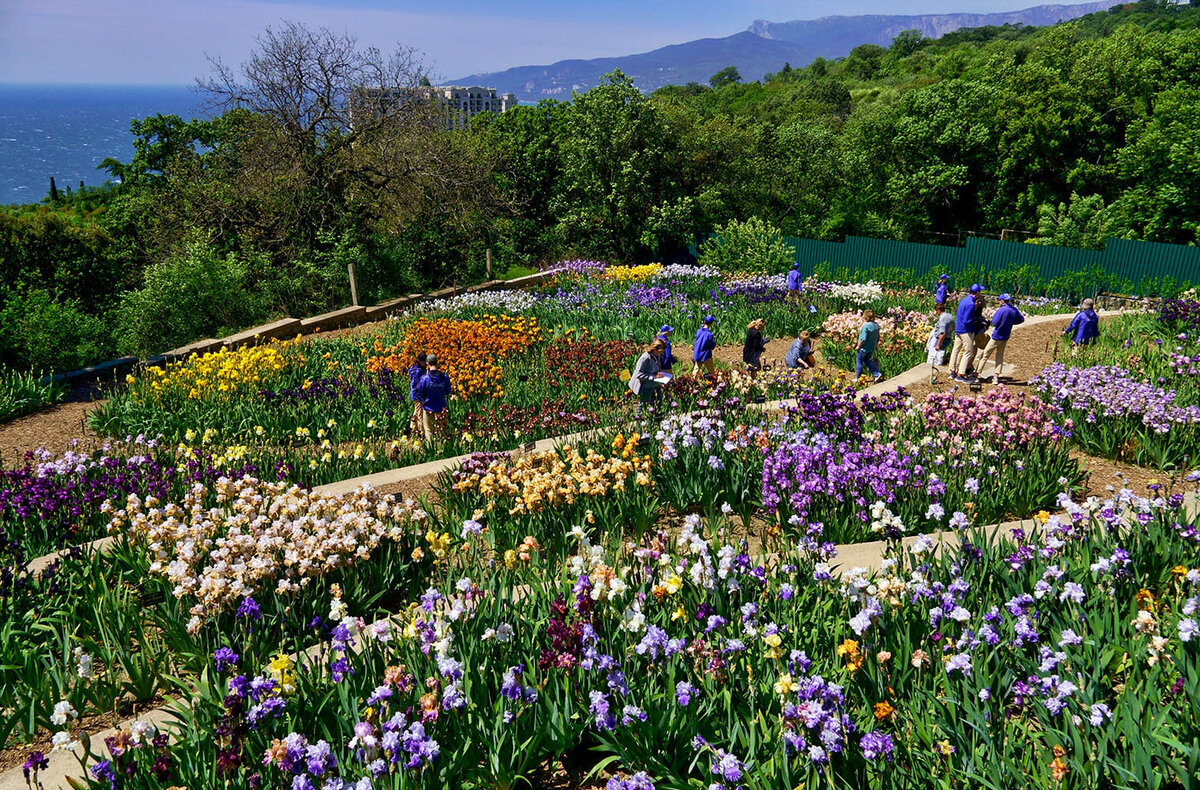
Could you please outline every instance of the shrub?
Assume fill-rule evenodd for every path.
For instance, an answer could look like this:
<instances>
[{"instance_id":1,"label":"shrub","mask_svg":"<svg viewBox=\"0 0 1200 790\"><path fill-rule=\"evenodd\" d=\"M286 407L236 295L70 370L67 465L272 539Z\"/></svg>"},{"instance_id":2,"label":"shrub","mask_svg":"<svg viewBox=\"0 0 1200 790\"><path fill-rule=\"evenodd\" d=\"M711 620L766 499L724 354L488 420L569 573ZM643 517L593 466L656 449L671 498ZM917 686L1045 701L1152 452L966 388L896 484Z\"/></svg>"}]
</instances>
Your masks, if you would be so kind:
<instances>
[{"instance_id":1,"label":"shrub","mask_svg":"<svg viewBox=\"0 0 1200 790\"><path fill-rule=\"evenodd\" d=\"M793 250L780 237L780 230L755 216L743 222L734 220L716 229L716 233L701 246L699 261L701 265L712 266L722 271L764 271L775 272L789 269L794 258Z\"/></svg>"},{"instance_id":2,"label":"shrub","mask_svg":"<svg viewBox=\"0 0 1200 790\"><path fill-rule=\"evenodd\" d=\"M34 289L21 294L5 289L0 295L0 363L18 370L44 370L48 372L76 369L107 358L114 353L112 337L103 319L84 312L76 300L59 300L43 289Z\"/></svg>"},{"instance_id":3,"label":"shrub","mask_svg":"<svg viewBox=\"0 0 1200 790\"><path fill-rule=\"evenodd\" d=\"M225 329L249 325L262 318L264 311L260 299L246 289L246 267L232 254L222 257L206 243L192 242L180 254L152 265L146 270L143 288L125 294L117 311L122 335L120 339L122 350L145 356L204 337L222 334Z\"/></svg>"}]
</instances>

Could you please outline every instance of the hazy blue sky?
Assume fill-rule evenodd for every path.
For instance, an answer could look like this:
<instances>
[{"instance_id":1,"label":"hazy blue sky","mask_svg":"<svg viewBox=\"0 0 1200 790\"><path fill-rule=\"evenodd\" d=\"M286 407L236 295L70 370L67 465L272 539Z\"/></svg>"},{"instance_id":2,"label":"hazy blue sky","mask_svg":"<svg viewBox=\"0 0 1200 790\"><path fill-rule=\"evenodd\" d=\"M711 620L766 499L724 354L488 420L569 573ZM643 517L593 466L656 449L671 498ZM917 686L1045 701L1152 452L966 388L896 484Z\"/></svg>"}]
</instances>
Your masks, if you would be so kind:
<instances>
[{"instance_id":1,"label":"hazy blue sky","mask_svg":"<svg viewBox=\"0 0 1200 790\"><path fill-rule=\"evenodd\" d=\"M447 80L473 73L566 59L628 54L697 38L726 36L744 29L755 19L784 21L836 14L974 12L1016 10L1050 0L637 0L528 0L524 2L486 2L482 0L435 0L429 3L406 0L223 0L0 0L0 82L144 83L185 84L208 71L205 52L239 64L265 26L286 18L357 34L362 42L390 50L398 41L422 51L433 75Z\"/></svg>"}]
</instances>

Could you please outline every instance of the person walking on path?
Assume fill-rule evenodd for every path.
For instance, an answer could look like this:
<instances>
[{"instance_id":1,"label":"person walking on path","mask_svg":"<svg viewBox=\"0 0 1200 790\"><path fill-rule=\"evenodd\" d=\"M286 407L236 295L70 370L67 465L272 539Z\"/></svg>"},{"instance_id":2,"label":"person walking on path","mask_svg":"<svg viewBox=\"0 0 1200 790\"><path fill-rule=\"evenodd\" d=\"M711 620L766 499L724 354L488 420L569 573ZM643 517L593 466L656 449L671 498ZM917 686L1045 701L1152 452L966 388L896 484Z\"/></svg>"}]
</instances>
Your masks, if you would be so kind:
<instances>
[{"instance_id":1,"label":"person walking on path","mask_svg":"<svg viewBox=\"0 0 1200 790\"><path fill-rule=\"evenodd\" d=\"M1099 317L1094 308L1094 302L1091 298L1083 300L1079 311L1062 334L1071 336L1074 345L1088 345L1094 342L1099 336Z\"/></svg>"},{"instance_id":2,"label":"person walking on path","mask_svg":"<svg viewBox=\"0 0 1200 790\"><path fill-rule=\"evenodd\" d=\"M651 405L655 403L660 393L661 382L657 377L662 369L660 362L663 356L664 348L664 341L660 338L656 338L636 361L634 369L628 383L629 388L637 395L638 401L635 411L635 417L639 419L642 415L643 406Z\"/></svg>"},{"instance_id":3,"label":"person walking on path","mask_svg":"<svg viewBox=\"0 0 1200 790\"><path fill-rule=\"evenodd\" d=\"M936 287L934 296L935 304L938 308L940 312L947 302L949 274L943 274L939 276L939 281Z\"/></svg>"},{"instance_id":4,"label":"person walking on path","mask_svg":"<svg viewBox=\"0 0 1200 790\"><path fill-rule=\"evenodd\" d=\"M785 366L790 369L810 369L816 367L815 357L813 350L811 334L807 331L803 331L791 345L785 355Z\"/></svg>"},{"instance_id":5,"label":"person walking on path","mask_svg":"<svg viewBox=\"0 0 1200 790\"><path fill-rule=\"evenodd\" d=\"M966 375L976 354L975 336L980 328L977 324L982 311L982 297L983 285L975 284L970 287L969 292L958 304L955 319L955 336L950 363L950 378L955 381L966 381Z\"/></svg>"},{"instance_id":6,"label":"person walking on path","mask_svg":"<svg viewBox=\"0 0 1200 790\"><path fill-rule=\"evenodd\" d=\"M425 352L419 352L416 356L414 364L407 370L410 381L410 400L413 406L409 427L408 435L412 436L417 434L422 428L422 407L421 402L417 395L417 387L426 370L426 363L427 357Z\"/></svg>"},{"instance_id":7,"label":"person walking on path","mask_svg":"<svg viewBox=\"0 0 1200 790\"><path fill-rule=\"evenodd\" d=\"M672 345L669 338L670 334L674 332L674 327L667 325L663 325L660 329L656 339L663 341L664 348L661 365L662 369L668 372L672 370L674 362L678 360L673 355Z\"/></svg>"},{"instance_id":8,"label":"person walking on path","mask_svg":"<svg viewBox=\"0 0 1200 790\"><path fill-rule=\"evenodd\" d=\"M765 326L764 319L758 318L748 324L746 337L743 352L743 361L749 371L753 374L761 370L761 357L766 348L766 340L761 333Z\"/></svg>"},{"instance_id":9,"label":"person walking on path","mask_svg":"<svg viewBox=\"0 0 1200 790\"><path fill-rule=\"evenodd\" d=\"M417 394L420 400L422 409L422 425L426 442L431 444L435 436L444 435L447 415L447 401L452 393L452 385L448 375L439 369L436 355L429 354L426 361L428 369L417 384Z\"/></svg>"},{"instance_id":10,"label":"person walking on path","mask_svg":"<svg viewBox=\"0 0 1200 790\"><path fill-rule=\"evenodd\" d=\"M937 375L937 367L946 363L946 354L953 342L955 334L954 329L955 319L943 303L939 316L936 321L926 345L927 353L927 362L931 366L930 377L930 384L935 383Z\"/></svg>"},{"instance_id":11,"label":"person walking on path","mask_svg":"<svg viewBox=\"0 0 1200 790\"><path fill-rule=\"evenodd\" d=\"M982 377L984 367L988 360L994 357L993 384L998 384L1002 372L1005 347L1011 335L1013 327L1024 322L1025 318L1013 304L1011 295L1004 293L998 296L1000 304L992 318L992 332L987 344L978 358L977 372Z\"/></svg>"},{"instance_id":12,"label":"person walking on path","mask_svg":"<svg viewBox=\"0 0 1200 790\"><path fill-rule=\"evenodd\" d=\"M862 377L864 368L871 372L874 382L878 382L883 376L877 363L875 356L880 334L880 325L874 321L874 311L866 310L863 315L864 322L859 331L858 342L856 346L856 377Z\"/></svg>"},{"instance_id":13,"label":"person walking on path","mask_svg":"<svg viewBox=\"0 0 1200 790\"><path fill-rule=\"evenodd\" d=\"M695 367L695 375L700 377L702 369L707 375L712 375L715 371L715 364L713 360L713 352L716 347L715 338L712 333L711 328L715 321L715 316L708 315L704 318L702 327L698 329L695 337L693 349L693 359Z\"/></svg>"},{"instance_id":14,"label":"person walking on path","mask_svg":"<svg viewBox=\"0 0 1200 790\"><path fill-rule=\"evenodd\" d=\"M802 285L802 280L799 268L800 264L795 261L787 275L787 291L786 302L799 304Z\"/></svg>"}]
</instances>

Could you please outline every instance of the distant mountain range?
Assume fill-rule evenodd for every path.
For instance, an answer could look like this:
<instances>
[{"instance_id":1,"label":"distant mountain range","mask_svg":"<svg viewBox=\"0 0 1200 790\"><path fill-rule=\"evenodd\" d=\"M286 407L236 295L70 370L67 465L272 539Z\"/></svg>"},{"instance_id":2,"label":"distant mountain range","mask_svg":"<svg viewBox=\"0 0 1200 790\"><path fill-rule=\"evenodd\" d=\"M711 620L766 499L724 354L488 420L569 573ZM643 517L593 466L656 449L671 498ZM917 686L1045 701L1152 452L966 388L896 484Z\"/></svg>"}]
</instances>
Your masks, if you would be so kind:
<instances>
[{"instance_id":1,"label":"distant mountain range","mask_svg":"<svg viewBox=\"0 0 1200 790\"><path fill-rule=\"evenodd\" d=\"M575 90L586 90L598 84L603 75L618 68L633 78L639 89L649 92L665 85L707 81L716 72L729 65L736 66L744 80L757 80L789 63L795 67L807 65L817 57L832 58L844 57L855 47L866 43L887 46L900 31L917 30L932 39L961 28L1010 24L1046 26L1116 6L1120 0L1102 0L1080 4L1042 5L1018 11L986 14L878 15L838 16L778 23L756 20L746 31L726 37L699 39L634 55L586 60L565 60L549 65L516 67L500 72L473 74L452 82L461 85L483 85L516 94L521 101L534 102L547 98L567 100Z\"/></svg>"}]
</instances>

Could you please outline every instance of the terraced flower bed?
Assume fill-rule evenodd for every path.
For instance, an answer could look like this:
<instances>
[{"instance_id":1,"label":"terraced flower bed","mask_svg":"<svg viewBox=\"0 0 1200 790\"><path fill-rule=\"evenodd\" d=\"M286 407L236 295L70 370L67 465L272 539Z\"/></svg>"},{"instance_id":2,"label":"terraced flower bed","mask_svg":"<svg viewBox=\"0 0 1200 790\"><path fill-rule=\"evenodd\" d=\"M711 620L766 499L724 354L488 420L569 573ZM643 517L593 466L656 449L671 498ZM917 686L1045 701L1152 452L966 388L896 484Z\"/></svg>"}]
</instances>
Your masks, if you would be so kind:
<instances>
[{"instance_id":1,"label":"terraced flower bed","mask_svg":"<svg viewBox=\"0 0 1200 790\"><path fill-rule=\"evenodd\" d=\"M722 371L707 380L680 375L650 418L633 421L624 381L641 337L691 310L761 311L784 326L825 326L831 345L845 314L891 300L896 358L929 310L928 298L869 285L814 285L799 307L775 298L772 280L727 281L678 267L615 268L579 261L544 292L445 303L365 332L200 358L131 380L95 419L97 428L142 434L92 453L34 457L5 473L0 499L5 551L0 588L0 724L7 760L39 782L61 750L90 751L76 777L91 788L359 788L556 786L629 788L958 787L1095 787L1185 786L1200 761L1196 651L1200 636L1200 546L1193 496L1177 481L1085 500L1080 429L1090 418L1080 400L1002 387L980 393L942 392L916 403L902 391L861 398L846 374ZM410 415L403 364L418 348L436 352L462 383L448 435L431 446L403 435ZM417 500L362 489L337 496L318 490L326 482L463 452ZM587 430L549 450L525 451L523 440ZM1113 340L1078 353L1078 359L1113 366ZM150 725L141 714L172 699L176 720ZM873 569L847 567L843 556L867 550ZM1185 347L1163 363L1186 376ZM1019 531L993 527L1008 518L1027 519ZM49 565L32 558L61 549Z\"/></svg>"}]
</instances>

